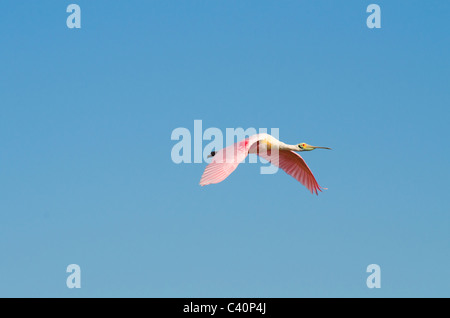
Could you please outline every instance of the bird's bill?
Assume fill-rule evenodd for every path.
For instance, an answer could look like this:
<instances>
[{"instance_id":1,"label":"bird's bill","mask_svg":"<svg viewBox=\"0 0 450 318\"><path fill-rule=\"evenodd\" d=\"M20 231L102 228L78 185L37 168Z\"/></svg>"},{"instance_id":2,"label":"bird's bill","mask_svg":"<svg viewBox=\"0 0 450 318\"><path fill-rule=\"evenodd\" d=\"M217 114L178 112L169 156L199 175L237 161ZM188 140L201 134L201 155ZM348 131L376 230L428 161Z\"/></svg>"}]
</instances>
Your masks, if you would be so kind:
<instances>
[{"instance_id":1,"label":"bird's bill","mask_svg":"<svg viewBox=\"0 0 450 318\"><path fill-rule=\"evenodd\" d=\"M314 146L306 144L306 146L302 149L307 150L322 149L326 149L331 150L331 148L325 147Z\"/></svg>"}]
</instances>

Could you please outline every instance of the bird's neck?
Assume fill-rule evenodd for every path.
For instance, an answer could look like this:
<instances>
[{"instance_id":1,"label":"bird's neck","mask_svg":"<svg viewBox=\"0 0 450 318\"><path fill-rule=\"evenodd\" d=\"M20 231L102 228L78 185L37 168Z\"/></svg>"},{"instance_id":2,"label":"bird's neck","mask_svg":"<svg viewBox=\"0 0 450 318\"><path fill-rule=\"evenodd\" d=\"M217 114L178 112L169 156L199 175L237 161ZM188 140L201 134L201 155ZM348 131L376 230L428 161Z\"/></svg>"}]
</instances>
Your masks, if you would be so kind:
<instances>
[{"instance_id":1,"label":"bird's neck","mask_svg":"<svg viewBox=\"0 0 450 318\"><path fill-rule=\"evenodd\" d=\"M280 150L286 150L295 151L299 151L299 147L296 145L291 145L283 143L280 146Z\"/></svg>"}]
</instances>

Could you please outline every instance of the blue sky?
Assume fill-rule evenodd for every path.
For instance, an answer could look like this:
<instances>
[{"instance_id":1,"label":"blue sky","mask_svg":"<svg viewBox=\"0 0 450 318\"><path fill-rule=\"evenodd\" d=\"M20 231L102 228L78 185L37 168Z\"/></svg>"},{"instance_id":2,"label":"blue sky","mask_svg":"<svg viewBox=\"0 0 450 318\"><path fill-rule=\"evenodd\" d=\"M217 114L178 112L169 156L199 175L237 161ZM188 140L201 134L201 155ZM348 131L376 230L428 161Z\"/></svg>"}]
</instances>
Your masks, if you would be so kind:
<instances>
[{"instance_id":1,"label":"blue sky","mask_svg":"<svg viewBox=\"0 0 450 318\"><path fill-rule=\"evenodd\" d=\"M381 29L368 29L366 7L373 2L355 1L79 1L82 29L66 28L66 8L72 1L3 1L0 12L0 297L449 297L450 279L450 212L447 198L449 173L448 131L450 95L449 1L375 1L381 8ZM197 185L206 164L173 164L171 132L179 126L192 130L195 119L201 119L204 127L280 128L280 140L293 144L301 142L332 147L334 151L315 151L302 154L321 185L330 188L316 197L282 171L274 175L259 175L259 165L243 164L221 184L204 187ZM366 288L367 265L375 263L381 266L381 289ZM67 265L80 264L82 289L66 288Z\"/></svg>"}]
</instances>

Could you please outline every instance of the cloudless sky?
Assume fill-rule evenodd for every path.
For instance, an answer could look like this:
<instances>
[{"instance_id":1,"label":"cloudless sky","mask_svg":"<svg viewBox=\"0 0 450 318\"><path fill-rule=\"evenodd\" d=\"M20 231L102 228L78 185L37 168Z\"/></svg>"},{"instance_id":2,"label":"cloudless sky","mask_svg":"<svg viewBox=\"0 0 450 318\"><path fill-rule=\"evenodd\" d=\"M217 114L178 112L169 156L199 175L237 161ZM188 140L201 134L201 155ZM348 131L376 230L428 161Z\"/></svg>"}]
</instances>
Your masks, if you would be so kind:
<instances>
[{"instance_id":1,"label":"cloudless sky","mask_svg":"<svg viewBox=\"0 0 450 318\"><path fill-rule=\"evenodd\" d=\"M2 1L0 16L0 297L450 297L450 211L448 202L450 94L450 1L280 1L246 0L133 1L75 0L81 8L81 30L66 27L68 1L16 1ZM198 118L205 128L279 128L281 141L332 147L332 151L318 150L302 154L320 184L329 189L316 196L283 171L270 175L260 175L260 164L243 164L221 184L200 187L198 183L206 164L173 164L171 132L178 127L191 129ZM81 266L81 289L66 288L66 268L70 263ZM368 29L366 7L373 2L381 6L381 29ZM368 264L381 266L381 289L369 289L366 285Z\"/></svg>"}]
</instances>

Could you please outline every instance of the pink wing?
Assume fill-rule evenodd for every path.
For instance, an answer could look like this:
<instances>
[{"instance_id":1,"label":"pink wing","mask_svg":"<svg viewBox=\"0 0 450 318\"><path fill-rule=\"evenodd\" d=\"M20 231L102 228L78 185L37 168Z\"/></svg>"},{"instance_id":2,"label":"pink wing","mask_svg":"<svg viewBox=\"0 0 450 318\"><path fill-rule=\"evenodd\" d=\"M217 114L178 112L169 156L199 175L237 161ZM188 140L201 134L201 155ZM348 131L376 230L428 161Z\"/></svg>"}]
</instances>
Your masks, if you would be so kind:
<instances>
[{"instance_id":1,"label":"pink wing","mask_svg":"<svg viewBox=\"0 0 450 318\"><path fill-rule=\"evenodd\" d=\"M218 183L222 181L228 177L246 157L248 154L249 148L257 141L263 137L257 134L227 147L219 151L215 154L211 163L206 168L201 178L200 183L201 186Z\"/></svg>"},{"instance_id":2,"label":"pink wing","mask_svg":"<svg viewBox=\"0 0 450 318\"><path fill-rule=\"evenodd\" d=\"M274 153L271 155L267 153L258 153L261 157L282 169L301 183L308 188L308 190L317 195L318 191L322 191L323 187L319 186L313 174L302 157L298 154L292 151L286 150L280 150L278 154Z\"/></svg>"}]
</instances>

